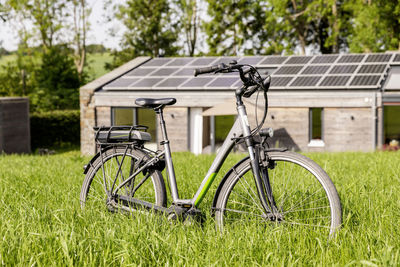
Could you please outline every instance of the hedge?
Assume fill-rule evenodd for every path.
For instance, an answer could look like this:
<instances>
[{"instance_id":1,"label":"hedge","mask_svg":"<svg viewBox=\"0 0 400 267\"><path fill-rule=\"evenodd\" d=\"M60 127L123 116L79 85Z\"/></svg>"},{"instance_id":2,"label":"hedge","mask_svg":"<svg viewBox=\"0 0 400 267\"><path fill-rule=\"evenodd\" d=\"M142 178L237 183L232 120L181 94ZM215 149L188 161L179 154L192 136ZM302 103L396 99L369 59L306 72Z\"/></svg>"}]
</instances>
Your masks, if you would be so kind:
<instances>
[{"instance_id":1,"label":"hedge","mask_svg":"<svg viewBox=\"0 0 400 267\"><path fill-rule=\"evenodd\" d=\"M34 113L30 115L31 141L31 147L33 151L38 148L51 148L65 144L74 145L80 145L80 110L59 110L48 112Z\"/></svg>"}]
</instances>

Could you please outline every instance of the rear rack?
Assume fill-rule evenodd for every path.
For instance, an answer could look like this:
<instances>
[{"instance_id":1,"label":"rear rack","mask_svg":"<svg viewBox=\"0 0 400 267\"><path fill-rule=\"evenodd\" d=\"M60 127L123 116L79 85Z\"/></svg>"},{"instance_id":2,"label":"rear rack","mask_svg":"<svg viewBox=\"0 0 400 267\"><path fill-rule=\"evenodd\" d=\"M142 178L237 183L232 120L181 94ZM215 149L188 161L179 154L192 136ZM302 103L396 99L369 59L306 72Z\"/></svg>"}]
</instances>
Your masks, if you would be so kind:
<instances>
[{"instance_id":1,"label":"rear rack","mask_svg":"<svg viewBox=\"0 0 400 267\"><path fill-rule=\"evenodd\" d=\"M101 144L108 144L123 143L127 144L138 143L143 143L150 140L151 138L150 134L147 131L148 127L143 125L136 125L132 126L108 126L94 127L95 135L95 139L96 143Z\"/></svg>"}]
</instances>

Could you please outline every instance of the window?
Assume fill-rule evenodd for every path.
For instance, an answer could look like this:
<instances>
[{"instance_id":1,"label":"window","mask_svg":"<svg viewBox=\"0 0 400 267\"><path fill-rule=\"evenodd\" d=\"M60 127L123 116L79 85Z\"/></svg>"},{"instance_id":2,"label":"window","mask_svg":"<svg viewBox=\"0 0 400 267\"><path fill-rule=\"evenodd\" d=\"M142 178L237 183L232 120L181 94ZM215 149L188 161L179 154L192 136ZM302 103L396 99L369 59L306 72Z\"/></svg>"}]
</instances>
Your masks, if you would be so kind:
<instances>
[{"instance_id":1,"label":"window","mask_svg":"<svg viewBox=\"0 0 400 267\"><path fill-rule=\"evenodd\" d=\"M313 145L318 146L323 145L323 108L310 108L309 113L309 137L310 145Z\"/></svg>"},{"instance_id":2,"label":"window","mask_svg":"<svg viewBox=\"0 0 400 267\"><path fill-rule=\"evenodd\" d=\"M127 125L133 125L134 121L134 115L133 108L113 108L112 121L112 125L124 126Z\"/></svg>"},{"instance_id":3,"label":"window","mask_svg":"<svg viewBox=\"0 0 400 267\"><path fill-rule=\"evenodd\" d=\"M112 125L120 125L118 126L127 125L136 125L140 124L149 127L147 131L151 134L153 142L157 141L156 140L156 134L157 130L156 125L156 115L154 111L149 109L141 108L131 108L114 107L112 110Z\"/></svg>"},{"instance_id":4,"label":"window","mask_svg":"<svg viewBox=\"0 0 400 267\"><path fill-rule=\"evenodd\" d=\"M389 144L392 140L399 141L400 141L400 106L384 106L384 139L385 144Z\"/></svg>"},{"instance_id":5,"label":"window","mask_svg":"<svg viewBox=\"0 0 400 267\"><path fill-rule=\"evenodd\" d=\"M218 144L223 143L233 125L235 121L235 116L233 115L223 115L221 116L215 116L215 143Z\"/></svg>"}]
</instances>

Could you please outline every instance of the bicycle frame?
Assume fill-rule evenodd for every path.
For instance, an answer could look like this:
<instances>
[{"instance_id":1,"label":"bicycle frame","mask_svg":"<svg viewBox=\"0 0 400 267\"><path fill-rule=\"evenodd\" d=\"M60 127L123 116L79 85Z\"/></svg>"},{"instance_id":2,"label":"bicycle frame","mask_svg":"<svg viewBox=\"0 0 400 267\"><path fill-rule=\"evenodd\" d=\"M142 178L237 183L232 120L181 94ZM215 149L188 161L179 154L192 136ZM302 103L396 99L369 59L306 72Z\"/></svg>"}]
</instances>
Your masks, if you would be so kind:
<instances>
[{"instance_id":1,"label":"bicycle frame","mask_svg":"<svg viewBox=\"0 0 400 267\"><path fill-rule=\"evenodd\" d=\"M238 112L238 116L223 144L216 156L208 171L200 185L197 191L192 199L180 199L179 197L174 168L171 155L170 148L162 112L160 109L157 113L159 118L163 140L161 143L164 147L164 153L170 186L172 199L174 204L185 205L185 204L197 207L202 201L207 193L215 178L222 165L234 146L234 138L237 138L243 135L246 137L250 135L250 128L245 107L243 104L238 104L237 108ZM254 160L254 152L253 147L248 147L250 158Z\"/></svg>"}]
</instances>

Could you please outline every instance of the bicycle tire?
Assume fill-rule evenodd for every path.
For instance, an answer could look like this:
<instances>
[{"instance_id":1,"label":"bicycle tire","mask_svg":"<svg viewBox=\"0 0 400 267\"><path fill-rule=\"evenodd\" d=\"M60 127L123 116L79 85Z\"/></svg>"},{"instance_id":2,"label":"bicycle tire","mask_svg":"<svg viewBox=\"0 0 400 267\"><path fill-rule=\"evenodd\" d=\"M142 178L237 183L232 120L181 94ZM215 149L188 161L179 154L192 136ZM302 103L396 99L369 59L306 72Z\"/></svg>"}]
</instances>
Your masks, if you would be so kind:
<instances>
[{"instance_id":1,"label":"bicycle tire","mask_svg":"<svg viewBox=\"0 0 400 267\"><path fill-rule=\"evenodd\" d=\"M322 168L310 159L302 155L288 151L282 152L272 151L267 154L276 167L268 170L272 190L279 212L283 216L278 220L272 221L263 210L258 196L249 158L237 166L227 178L221 189L220 193L217 199L215 216L217 227L222 231L229 225L235 226L257 222L257 225L267 225L287 227L306 227L315 230L329 231L329 236L333 236L340 225L342 216L340 200L336 189L330 178ZM290 195L286 193L286 188L291 189Z\"/></svg>"},{"instance_id":2,"label":"bicycle tire","mask_svg":"<svg viewBox=\"0 0 400 267\"><path fill-rule=\"evenodd\" d=\"M102 152L103 161L100 156L91 164L83 182L80 195L81 208L87 208L89 202L93 207L97 207L101 209L107 206L107 196L106 191L111 188L120 165L122 166L117 180L115 183L114 188L120 184L123 180L127 178L129 173L133 173L142 161L149 159L149 155L144 151L134 148L127 148L122 146L120 147L109 147ZM133 197L131 194L135 184L138 185L145 176L143 172L137 175L134 182L122 187L119 193L121 195L132 197L139 200L143 200L159 206L166 207L167 201L167 195L164 180L160 172L153 169L149 171L149 177L137 190ZM102 161L104 164L104 172L106 175L106 183L104 183L103 174ZM135 210L130 206L125 204L124 207L128 207L130 211ZM126 150L125 160L121 160Z\"/></svg>"}]
</instances>

